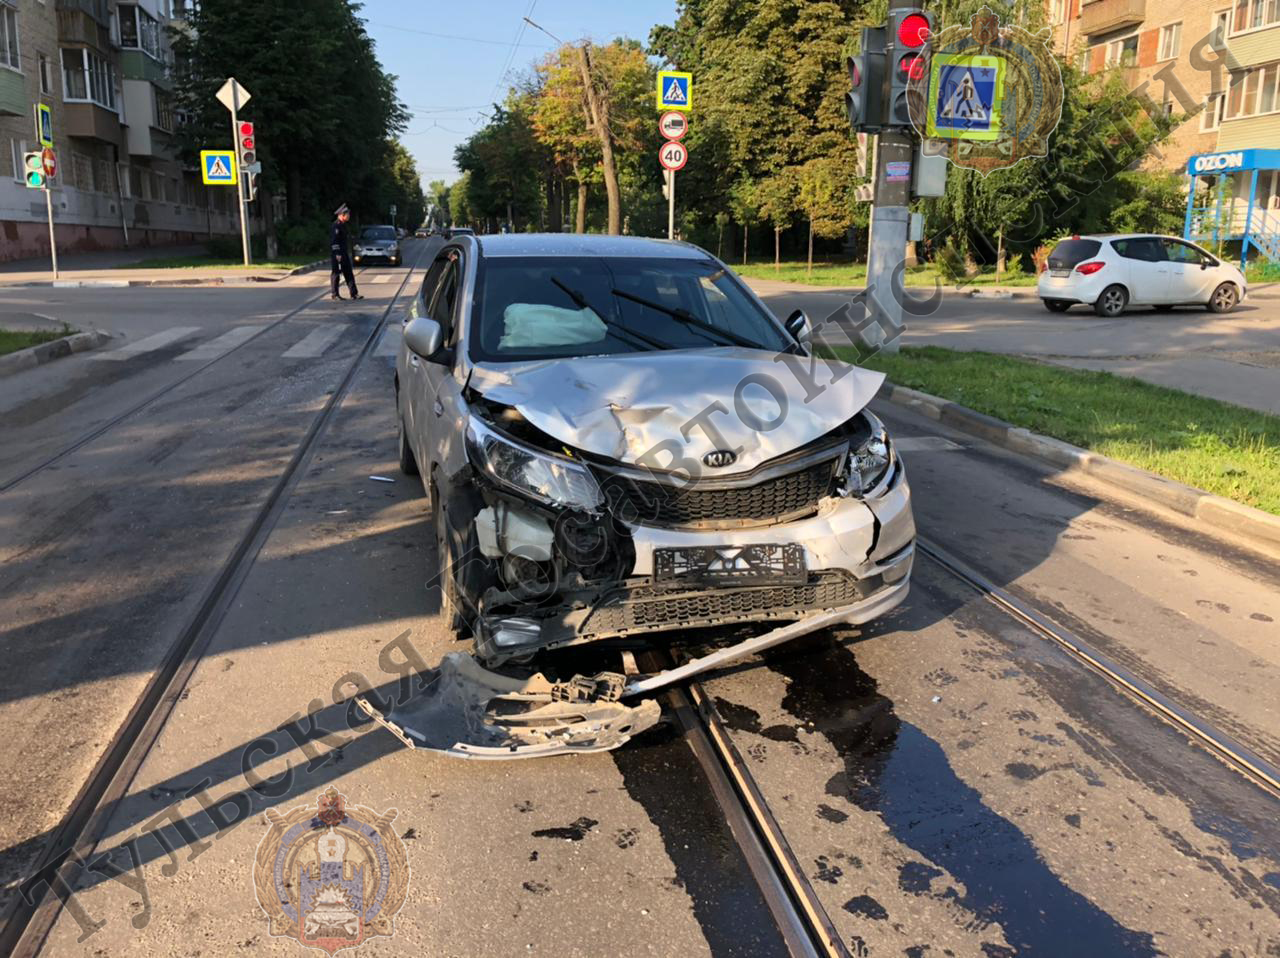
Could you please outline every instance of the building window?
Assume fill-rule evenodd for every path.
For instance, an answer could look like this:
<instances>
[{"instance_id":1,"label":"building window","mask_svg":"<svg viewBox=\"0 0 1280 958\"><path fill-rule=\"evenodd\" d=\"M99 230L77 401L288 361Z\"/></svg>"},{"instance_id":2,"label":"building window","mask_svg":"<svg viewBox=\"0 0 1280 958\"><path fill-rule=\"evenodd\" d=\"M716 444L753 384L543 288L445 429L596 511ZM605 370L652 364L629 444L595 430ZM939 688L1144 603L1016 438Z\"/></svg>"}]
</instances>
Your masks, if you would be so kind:
<instances>
[{"instance_id":1,"label":"building window","mask_svg":"<svg viewBox=\"0 0 1280 958\"><path fill-rule=\"evenodd\" d=\"M1280 22L1280 0L1236 0L1231 21L1232 33L1237 34L1275 24Z\"/></svg>"},{"instance_id":2,"label":"building window","mask_svg":"<svg viewBox=\"0 0 1280 958\"><path fill-rule=\"evenodd\" d=\"M1136 62L1138 43L1138 34L1134 33L1130 36L1109 42L1106 46L1104 65L1110 67L1119 65L1126 67L1133 66Z\"/></svg>"},{"instance_id":3,"label":"building window","mask_svg":"<svg viewBox=\"0 0 1280 958\"><path fill-rule=\"evenodd\" d=\"M155 123L156 127L166 132L172 132L174 128L174 114L171 95L157 87L153 86Z\"/></svg>"},{"instance_id":4,"label":"building window","mask_svg":"<svg viewBox=\"0 0 1280 958\"><path fill-rule=\"evenodd\" d=\"M63 68L64 101L90 101L114 111L116 107L115 90L116 83L114 68L108 61L87 49L63 48L61 52Z\"/></svg>"},{"instance_id":5,"label":"building window","mask_svg":"<svg viewBox=\"0 0 1280 958\"><path fill-rule=\"evenodd\" d=\"M40 92L44 95L53 95L52 67L50 61L47 55L43 53L38 53L37 55L40 86Z\"/></svg>"},{"instance_id":6,"label":"building window","mask_svg":"<svg viewBox=\"0 0 1280 958\"><path fill-rule=\"evenodd\" d=\"M20 72L20 54L18 32L17 11L8 0L0 0L0 65Z\"/></svg>"},{"instance_id":7,"label":"building window","mask_svg":"<svg viewBox=\"0 0 1280 958\"><path fill-rule=\"evenodd\" d=\"M159 21L135 3L120 3L118 8L120 43L123 48L139 49L158 61L161 57Z\"/></svg>"},{"instance_id":8,"label":"building window","mask_svg":"<svg viewBox=\"0 0 1280 958\"><path fill-rule=\"evenodd\" d=\"M10 138L10 143L11 147L12 177L16 182L24 182L25 178L23 168L23 163L24 155L27 151L27 141Z\"/></svg>"},{"instance_id":9,"label":"building window","mask_svg":"<svg viewBox=\"0 0 1280 958\"><path fill-rule=\"evenodd\" d=\"M1239 72L1233 76L1226 100L1226 109L1222 118L1227 120L1277 112L1280 108L1280 63L1273 63Z\"/></svg>"},{"instance_id":10,"label":"building window","mask_svg":"<svg viewBox=\"0 0 1280 958\"><path fill-rule=\"evenodd\" d=\"M1202 132L1209 132L1219 129L1225 107L1226 99L1222 93L1216 93L1209 96L1201 116L1200 128Z\"/></svg>"},{"instance_id":11,"label":"building window","mask_svg":"<svg viewBox=\"0 0 1280 958\"><path fill-rule=\"evenodd\" d=\"M1065 22L1066 18L1067 0L1052 0L1051 15L1053 24L1061 24Z\"/></svg>"},{"instance_id":12,"label":"building window","mask_svg":"<svg viewBox=\"0 0 1280 958\"><path fill-rule=\"evenodd\" d=\"M1166 60L1176 58L1179 52L1180 44L1180 23L1173 23L1161 28L1159 40L1158 60Z\"/></svg>"},{"instance_id":13,"label":"building window","mask_svg":"<svg viewBox=\"0 0 1280 958\"><path fill-rule=\"evenodd\" d=\"M1226 39L1229 31L1231 20L1231 9L1215 12L1213 19L1213 27L1210 39L1210 47L1217 50L1225 50L1227 46Z\"/></svg>"}]
</instances>

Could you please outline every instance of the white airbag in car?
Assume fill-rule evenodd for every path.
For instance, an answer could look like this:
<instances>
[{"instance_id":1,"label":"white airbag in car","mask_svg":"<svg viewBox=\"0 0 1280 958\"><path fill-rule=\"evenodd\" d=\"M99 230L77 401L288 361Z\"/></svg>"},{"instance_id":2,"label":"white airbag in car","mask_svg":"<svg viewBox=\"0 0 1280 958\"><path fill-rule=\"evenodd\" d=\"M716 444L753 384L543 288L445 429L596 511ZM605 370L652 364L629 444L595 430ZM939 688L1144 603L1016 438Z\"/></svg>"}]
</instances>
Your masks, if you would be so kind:
<instances>
[{"instance_id":1,"label":"white airbag in car","mask_svg":"<svg viewBox=\"0 0 1280 958\"><path fill-rule=\"evenodd\" d=\"M563 346L599 342L605 338L607 331L605 323L590 309L575 310L542 304L513 303L504 310L504 332L498 344L498 349L512 349Z\"/></svg>"}]
</instances>

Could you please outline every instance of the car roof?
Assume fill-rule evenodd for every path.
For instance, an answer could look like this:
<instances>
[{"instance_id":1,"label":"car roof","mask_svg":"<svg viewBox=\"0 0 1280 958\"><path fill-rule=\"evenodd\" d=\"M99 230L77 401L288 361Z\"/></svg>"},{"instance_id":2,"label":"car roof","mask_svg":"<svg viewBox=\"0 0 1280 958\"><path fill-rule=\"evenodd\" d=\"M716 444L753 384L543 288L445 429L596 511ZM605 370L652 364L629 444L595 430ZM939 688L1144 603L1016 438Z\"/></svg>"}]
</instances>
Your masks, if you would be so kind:
<instances>
[{"instance_id":1,"label":"car roof","mask_svg":"<svg viewBox=\"0 0 1280 958\"><path fill-rule=\"evenodd\" d=\"M377 229L392 229L396 228L388 224L370 224L362 227L362 230Z\"/></svg>"},{"instance_id":2,"label":"car roof","mask_svg":"<svg viewBox=\"0 0 1280 958\"><path fill-rule=\"evenodd\" d=\"M1104 240L1137 239L1149 239L1153 238L1181 240L1183 238L1164 234L1138 233L1116 233L1114 234L1082 234L1078 236L1064 237L1062 241L1075 239L1100 241Z\"/></svg>"},{"instance_id":3,"label":"car roof","mask_svg":"<svg viewBox=\"0 0 1280 958\"><path fill-rule=\"evenodd\" d=\"M710 255L694 245L663 240L631 236L615 236L596 234L547 233L523 234L512 233L476 237L482 253L486 257L580 256L684 259L707 259Z\"/></svg>"}]
</instances>

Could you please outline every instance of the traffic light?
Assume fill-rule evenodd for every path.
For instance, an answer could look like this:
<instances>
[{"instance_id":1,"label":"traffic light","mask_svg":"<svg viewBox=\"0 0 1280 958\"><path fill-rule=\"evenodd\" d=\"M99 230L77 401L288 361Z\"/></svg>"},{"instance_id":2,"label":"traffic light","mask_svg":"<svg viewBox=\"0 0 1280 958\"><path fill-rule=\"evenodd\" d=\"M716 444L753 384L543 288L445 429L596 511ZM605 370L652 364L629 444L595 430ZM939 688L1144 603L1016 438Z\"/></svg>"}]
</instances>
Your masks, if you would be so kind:
<instances>
[{"instance_id":1,"label":"traffic light","mask_svg":"<svg viewBox=\"0 0 1280 958\"><path fill-rule=\"evenodd\" d=\"M847 58L850 87L847 97L849 120L854 130L861 132L879 133L884 121L884 82L886 31L884 27L869 27L862 30L861 53Z\"/></svg>"},{"instance_id":2,"label":"traffic light","mask_svg":"<svg viewBox=\"0 0 1280 958\"><path fill-rule=\"evenodd\" d=\"M247 167L256 162L256 151L254 129L254 123L242 120L238 125L238 153L241 167Z\"/></svg>"},{"instance_id":3,"label":"traffic light","mask_svg":"<svg viewBox=\"0 0 1280 958\"><path fill-rule=\"evenodd\" d=\"M245 198L247 202L251 202L255 200L257 191L258 177L258 173L249 172L245 172Z\"/></svg>"},{"instance_id":4,"label":"traffic light","mask_svg":"<svg viewBox=\"0 0 1280 958\"><path fill-rule=\"evenodd\" d=\"M46 187L47 183L41 152L24 153L23 165L26 187L34 189L41 189Z\"/></svg>"},{"instance_id":5,"label":"traffic light","mask_svg":"<svg viewBox=\"0 0 1280 958\"><path fill-rule=\"evenodd\" d=\"M927 45L932 32L932 17L921 9L898 9L889 11L888 30L891 46L889 57L891 64L889 78L888 115L885 125L891 128L911 128L911 116L908 104L909 89L913 89L918 96L929 71L929 65Z\"/></svg>"}]
</instances>

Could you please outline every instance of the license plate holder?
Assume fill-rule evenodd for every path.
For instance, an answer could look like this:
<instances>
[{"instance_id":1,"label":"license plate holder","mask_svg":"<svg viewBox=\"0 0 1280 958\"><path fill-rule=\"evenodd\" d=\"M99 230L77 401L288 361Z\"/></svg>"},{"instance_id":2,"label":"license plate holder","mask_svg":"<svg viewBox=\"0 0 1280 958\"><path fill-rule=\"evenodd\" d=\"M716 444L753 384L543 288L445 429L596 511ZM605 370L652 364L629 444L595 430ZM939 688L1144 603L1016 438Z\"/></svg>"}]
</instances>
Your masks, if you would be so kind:
<instances>
[{"instance_id":1,"label":"license plate holder","mask_svg":"<svg viewBox=\"0 0 1280 958\"><path fill-rule=\"evenodd\" d=\"M1071 271L1068 269L1050 269L1050 275L1055 278L1066 278L1071 275Z\"/></svg>"},{"instance_id":2,"label":"license plate holder","mask_svg":"<svg viewBox=\"0 0 1280 958\"><path fill-rule=\"evenodd\" d=\"M780 544L753 544L738 546L702 546L655 549L653 561L655 579L660 582L695 581L718 584L762 582L779 583L801 583L808 580L804 547L797 543Z\"/></svg>"}]
</instances>

